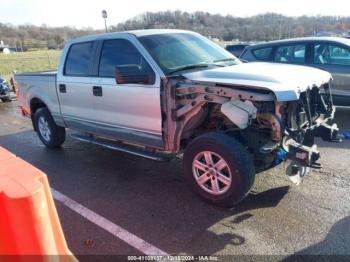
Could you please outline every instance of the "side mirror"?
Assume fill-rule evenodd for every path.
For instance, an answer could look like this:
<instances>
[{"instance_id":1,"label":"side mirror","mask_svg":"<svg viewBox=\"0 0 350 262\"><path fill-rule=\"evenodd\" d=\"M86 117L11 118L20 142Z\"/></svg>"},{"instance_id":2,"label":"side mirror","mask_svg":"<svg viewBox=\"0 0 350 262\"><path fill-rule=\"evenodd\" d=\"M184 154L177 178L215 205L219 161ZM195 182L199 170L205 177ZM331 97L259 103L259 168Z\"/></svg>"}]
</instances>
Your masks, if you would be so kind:
<instances>
[{"instance_id":1,"label":"side mirror","mask_svg":"<svg viewBox=\"0 0 350 262\"><path fill-rule=\"evenodd\" d=\"M142 84L149 85L154 83L155 77L153 73L154 72L146 72L142 70L140 66L136 65L122 65L120 66L116 66L115 73L115 79L117 84Z\"/></svg>"}]
</instances>

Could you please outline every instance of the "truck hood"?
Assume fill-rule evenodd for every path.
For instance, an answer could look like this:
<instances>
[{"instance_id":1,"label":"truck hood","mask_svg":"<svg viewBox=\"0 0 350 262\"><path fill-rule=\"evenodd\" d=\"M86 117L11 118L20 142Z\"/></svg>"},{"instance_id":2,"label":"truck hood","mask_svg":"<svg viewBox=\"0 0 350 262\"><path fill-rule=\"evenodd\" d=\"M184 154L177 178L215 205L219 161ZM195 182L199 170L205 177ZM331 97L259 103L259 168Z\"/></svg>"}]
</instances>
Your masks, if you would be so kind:
<instances>
[{"instance_id":1,"label":"truck hood","mask_svg":"<svg viewBox=\"0 0 350 262\"><path fill-rule=\"evenodd\" d=\"M202 82L237 86L244 86L249 88L269 90L274 93L278 101L287 101L298 100L300 93L314 86L320 87L323 84L329 82L332 77L328 72L314 68L303 66L258 62L254 62L250 63L243 63L235 65L205 70L194 72L184 73L183 76L190 80L197 82Z\"/></svg>"}]
</instances>

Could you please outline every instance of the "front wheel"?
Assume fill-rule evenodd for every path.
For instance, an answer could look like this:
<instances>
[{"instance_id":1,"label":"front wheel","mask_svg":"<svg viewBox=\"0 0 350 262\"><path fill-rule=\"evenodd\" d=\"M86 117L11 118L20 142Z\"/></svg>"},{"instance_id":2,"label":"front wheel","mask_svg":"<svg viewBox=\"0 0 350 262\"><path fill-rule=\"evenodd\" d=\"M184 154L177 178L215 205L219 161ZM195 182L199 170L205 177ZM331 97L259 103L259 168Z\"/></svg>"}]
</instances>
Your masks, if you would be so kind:
<instances>
[{"instance_id":1,"label":"front wheel","mask_svg":"<svg viewBox=\"0 0 350 262\"><path fill-rule=\"evenodd\" d=\"M65 140L65 128L63 127L57 126L52 117L49 111L46 107L44 107L37 110L34 115L34 120L35 128L37 132L40 139L47 147L52 148L61 146Z\"/></svg>"},{"instance_id":2,"label":"front wheel","mask_svg":"<svg viewBox=\"0 0 350 262\"><path fill-rule=\"evenodd\" d=\"M184 172L187 179L197 193L208 202L218 205L227 207L231 207L243 200L251 188L254 182L255 174L254 165L250 155L246 148L234 138L222 133L208 133L196 138L188 145L184 155Z\"/></svg>"}]
</instances>

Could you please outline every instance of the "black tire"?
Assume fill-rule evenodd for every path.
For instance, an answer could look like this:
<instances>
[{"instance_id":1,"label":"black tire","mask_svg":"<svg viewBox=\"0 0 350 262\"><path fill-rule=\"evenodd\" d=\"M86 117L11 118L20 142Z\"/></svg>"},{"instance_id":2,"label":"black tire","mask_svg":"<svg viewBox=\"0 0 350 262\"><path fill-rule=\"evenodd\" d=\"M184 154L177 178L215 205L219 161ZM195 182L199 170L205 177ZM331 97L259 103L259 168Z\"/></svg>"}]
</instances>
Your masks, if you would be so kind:
<instances>
[{"instance_id":1,"label":"black tire","mask_svg":"<svg viewBox=\"0 0 350 262\"><path fill-rule=\"evenodd\" d=\"M50 111L45 107L41 108L40 108L35 112L34 117L34 121L35 129L40 139L47 147L52 148L58 147L62 145L64 143L66 134L65 129L64 127L57 126L52 117ZM43 120L47 122L47 127L50 131L50 135L46 136L45 136L44 132L42 133L39 124L40 119L45 119Z\"/></svg>"},{"instance_id":2,"label":"black tire","mask_svg":"<svg viewBox=\"0 0 350 262\"><path fill-rule=\"evenodd\" d=\"M216 205L227 207L232 207L244 199L249 192L254 182L255 177L255 173L253 161L249 153L245 147L234 138L222 133L208 133L195 138L186 148L183 159L184 169L184 174L194 190L197 193L206 201ZM211 183L200 186L197 182L195 176L199 177L193 167L194 160L201 155L205 151L214 153L213 157L219 156L226 162L227 172L225 173L230 173L231 181L230 185L225 186L225 190L218 194L212 194L201 187L209 187L210 187L216 173L207 174L208 177L212 175L206 183ZM221 184L221 181L217 183ZM206 168L205 170L210 170Z\"/></svg>"}]
</instances>

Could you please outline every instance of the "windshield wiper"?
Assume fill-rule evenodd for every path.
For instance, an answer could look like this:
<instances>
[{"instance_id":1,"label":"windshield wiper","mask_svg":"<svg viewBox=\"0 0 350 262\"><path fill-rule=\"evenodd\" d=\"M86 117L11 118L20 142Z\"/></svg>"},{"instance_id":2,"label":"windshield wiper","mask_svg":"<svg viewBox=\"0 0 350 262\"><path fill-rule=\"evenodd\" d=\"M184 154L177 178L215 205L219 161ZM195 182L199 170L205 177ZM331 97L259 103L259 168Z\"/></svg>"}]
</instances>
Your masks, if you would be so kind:
<instances>
[{"instance_id":1,"label":"windshield wiper","mask_svg":"<svg viewBox=\"0 0 350 262\"><path fill-rule=\"evenodd\" d=\"M174 71L170 71L169 74L172 74L180 71L194 69L198 68L202 68L212 66L223 67L226 65L222 65L213 63L198 63L200 64L195 64L183 66L173 70Z\"/></svg>"},{"instance_id":2,"label":"windshield wiper","mask_svg":"<svg viewBox=\"0 0 350 262\"><path fill-rule=\"evenodd\" d=\"M208 64L200 63L199 64L195 64L183 66L177 68L169 72L169 74L172 74L180 71L193 69L200 68L208 67L209 66Z\"/></svg>"},{"instance_id":3,"label":"windshield wiper","mask_svg":"<svg viewBox=\"0 0 350 262\"><path fill-rule=\"evenodd\" d=\"M225 58L221 59L215 60L212 62L216 63L219 62L234 61L237 59L235 58Z\"/></svg>"}]
</instances>

